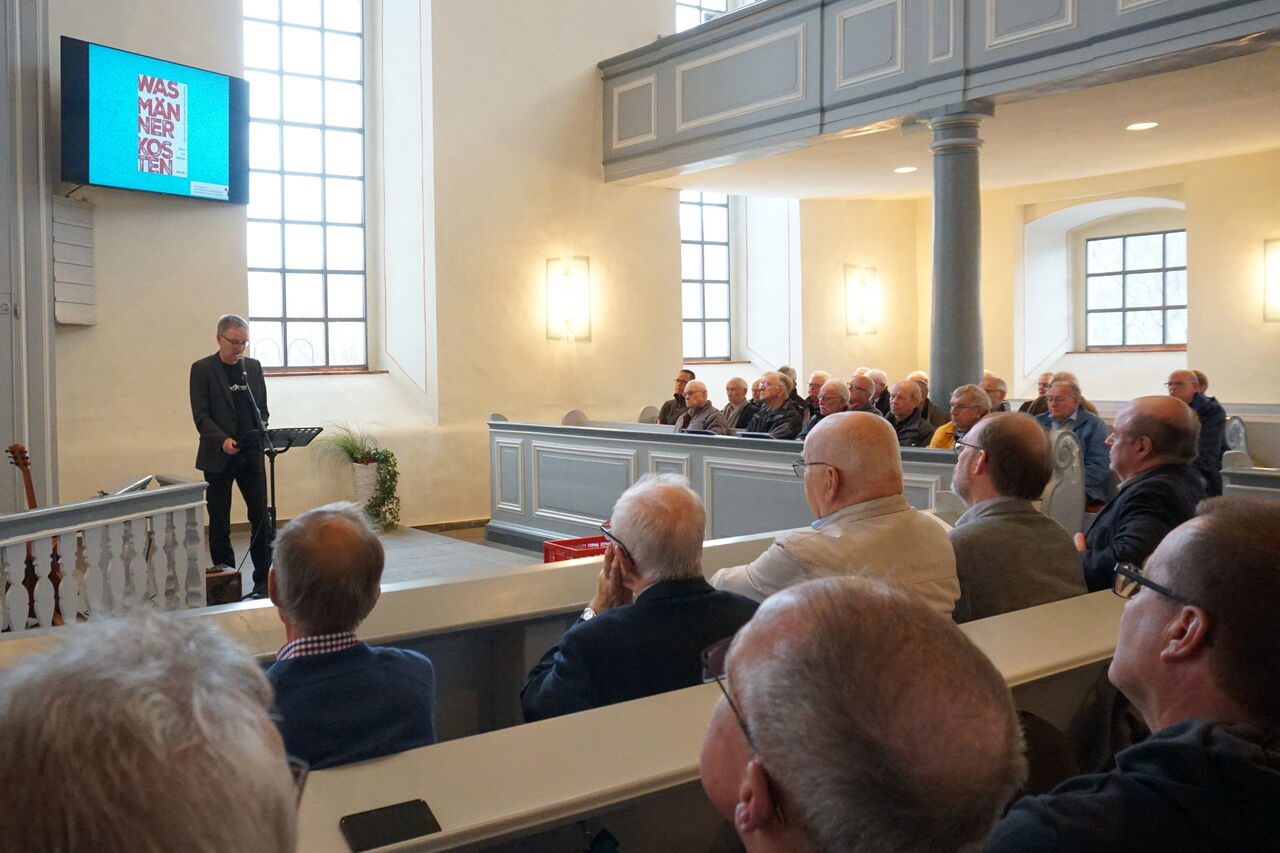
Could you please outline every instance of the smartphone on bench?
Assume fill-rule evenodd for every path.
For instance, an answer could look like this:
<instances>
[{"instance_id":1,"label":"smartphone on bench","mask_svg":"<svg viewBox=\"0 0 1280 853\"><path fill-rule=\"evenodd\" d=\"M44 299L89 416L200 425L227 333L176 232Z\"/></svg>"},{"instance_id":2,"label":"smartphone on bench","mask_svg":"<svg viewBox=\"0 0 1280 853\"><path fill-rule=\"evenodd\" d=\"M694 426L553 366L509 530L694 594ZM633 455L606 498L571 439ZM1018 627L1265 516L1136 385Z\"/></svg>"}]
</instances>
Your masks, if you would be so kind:
<instances>
[{"instance_id":1,"label":"smartphone on bench","mask_svg":"<svg viewBox=\"0 0 1280 853\"><path fill-rule=\"evenodd\" d=\"M418 799L345 816L340 819L339 827L353 853L369 850L441 831L441 826L424 800Z\"/></svg>"}]
</instances>

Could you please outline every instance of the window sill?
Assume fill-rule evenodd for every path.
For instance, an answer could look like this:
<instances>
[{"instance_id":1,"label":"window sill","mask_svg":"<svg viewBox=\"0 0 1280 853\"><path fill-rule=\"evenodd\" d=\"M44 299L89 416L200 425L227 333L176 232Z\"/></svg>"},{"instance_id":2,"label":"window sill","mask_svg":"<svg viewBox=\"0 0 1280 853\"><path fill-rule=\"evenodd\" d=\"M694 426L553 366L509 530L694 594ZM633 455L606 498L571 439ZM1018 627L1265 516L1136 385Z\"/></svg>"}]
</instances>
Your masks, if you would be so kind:
<instances>
[{"instance_id":1,"label":"window sill","mask_svg":"<svg viewBox=\"0 0 1280 853\"><path fill-rule=\"evenodd\" d=\"M1097 346L1087 347L1082 351L1073 351L1074 354L1118 353L1133 352L1184 352L1188 349L1185 345L1146 345L1124 346Z\"/></svg>"},{"instance_id":2,"label":"window sill","mask_svg":"<svg viewBox=\"0 0 1280 853\"><path fill-rule=\"evenodd\" d=\"M365 368L286 368L275 367L263 369L264 375L272 377L297 376L363 375L384 374L389 372L385 370L377 370Z\"/></svg>"},{"instance_id":3,"label":"window sill","mask_svg":"<svg viewBox=\"0 0 1280 853\"><path fill-rule=\"evenodd\" d=\"M687 364L693 363L698 364L750 364L751 362L742 360L713 358L687 358L682 361Z\"/></svg>"}]
</instances>

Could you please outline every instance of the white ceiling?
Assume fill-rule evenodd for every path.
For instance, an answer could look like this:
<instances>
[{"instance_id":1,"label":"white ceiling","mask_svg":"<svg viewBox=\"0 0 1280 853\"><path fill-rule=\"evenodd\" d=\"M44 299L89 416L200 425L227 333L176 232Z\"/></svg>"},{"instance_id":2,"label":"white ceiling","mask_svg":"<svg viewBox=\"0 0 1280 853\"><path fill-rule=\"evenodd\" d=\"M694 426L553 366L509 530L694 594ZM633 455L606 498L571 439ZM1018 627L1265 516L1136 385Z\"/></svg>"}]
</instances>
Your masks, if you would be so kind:
<instances>
[{"instance_id":1,"label":"white ceiling","mask_svg":"<svg viewBox=\"0 0 1280 853\"><path fill-rule=\"evenodd\" d=\"M981 184L988 189L1106 174L1280 148L1280 47L1187 69L1002 105L981 125ZM932 188L929 145L932 135L928 130L905 134L896 129L815 144L796 150L655 181L656 185L749 195L801 198L861 197L910 198L929 196ZM1146 132L1125 131L1126 124L1156 120L1161 126ZM917 166L915 174L894 174L894 167Z\"/></svg>"}]
</instances>

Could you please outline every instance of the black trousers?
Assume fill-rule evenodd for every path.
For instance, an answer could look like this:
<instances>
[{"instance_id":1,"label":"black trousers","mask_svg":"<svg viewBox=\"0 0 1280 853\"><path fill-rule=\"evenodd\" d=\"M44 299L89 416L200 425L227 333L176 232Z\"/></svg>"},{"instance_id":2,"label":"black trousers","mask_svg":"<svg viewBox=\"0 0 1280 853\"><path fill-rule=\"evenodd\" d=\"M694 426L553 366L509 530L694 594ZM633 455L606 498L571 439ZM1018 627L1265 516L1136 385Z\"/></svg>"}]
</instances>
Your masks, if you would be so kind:
<instances>
[{"instance_id":1,"label":"black trousers","mask_svg":"<svg viewBox=\"0 0 1280 853\"><path fill-rule=\"evenodd\" d=\"M206 497L209 525L209 548L213 564L235 567L236 563L230 537L231 489L234 481L247 507L251 531L250 555L253 565L253 585L265 589L270 566L274 534L268 519L264 457L260 450L247 450L229 457L226 470L218 473L202 472L208 484Z\"/></svg>"}]
</instances>

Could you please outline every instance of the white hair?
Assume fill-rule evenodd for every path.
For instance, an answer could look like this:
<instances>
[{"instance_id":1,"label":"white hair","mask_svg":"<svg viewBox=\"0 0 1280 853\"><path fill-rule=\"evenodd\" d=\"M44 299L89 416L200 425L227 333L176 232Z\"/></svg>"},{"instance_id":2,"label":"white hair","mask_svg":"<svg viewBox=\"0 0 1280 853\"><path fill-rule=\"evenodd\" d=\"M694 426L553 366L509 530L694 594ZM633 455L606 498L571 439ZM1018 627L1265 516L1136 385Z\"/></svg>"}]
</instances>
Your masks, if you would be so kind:
<instances>
[{"instance_id":1,"label":"white hair","mask_svg":"<svg viewBox=\"0 0 1280 853\"><path fill-rule=\"evenodd\" d=\"M705 511L701 498L690 488L688 480L682 476L670 473L644 475L621 495L614 506L611 518L611 531L630 553L640 574L650 581L696 577L701 575L701 560L705 526Z\"/></svg>"},{"instance_id":2,"label":"white hair","mask_svg":"<svg viewBox=\"0 0 1280 853\"><path fill-rule=\"evenodd\" d=\"M951 393L951 399L958 399L963 403L969 405L976 405L986 412L990 412L992 405L989 395L977 385L967 384L958 387Z\"/></svg>"},{"instance_id":3,"label":"white hair","mask_svg":"<svg viewBox=\"0 0 1280 853\"><path fill-rule=\"evenodd\" d=\"M235 314L224 314L219 318L216 329L218 335L222 335L231 328L249 329L249 322L240 316Z\"/></svg>"},{"instance_id":4,"label":"white hair","mask_svg":"<svg viewBox=\"0 0 1280 853\"><path fill-rule=\"evenodd\" d=\"M826 379L820 390L820 395L829 387L835 390L842 398L847 405L851 396L849 386L843 381L836 379Z\"/></svg>"},{"instance_id":5,"label":"white hair","mask_svg":"<svg viewBox=\"0 0 1280 853\"><path fill-rule=\"evenodd\" d=\"M907 387L911 392L914 399L918 402L923 400L924 394L920 384L917 380L909 379L905 379L895 383L892 388L896 388L901 385Z\"/></svg>"},{"instance_id":6,"label":"white hair","mask_svg":"<svg viewBox=\"0 0 1280 853\"><path fill-rule=\"evenodd\" d=\"M364 513L353 503L334 503L310 510L296 517L282 529L276 541L273 564L278 604L289 620L307 634L353 631L372 609L378 598L384 562L384 550Z\"/></svg>"},{"instance_id":7,"label":"white hair","mask_svg":"<svg viewBox=\"0 0 1280 853\"><path fill-rule=\"evenodd\" d=\"M831 379L831 374L825 371L818 370L812 372L809 377L808 382L811 384L815 382L824 383Z\"/></svg>"},{"instance_id":8,"label":"white hair","mask_svg":"<svg viewBox=\"0 0 1280 853\"><path fill-rule=\"evenodd\" d=\"M1007 392L1007 384L1005 380L993 374L983 376L983 382L990 381L995 385L996 390L1005 391Z\"/></svg>"},{"instance_id":9,"label":"white hair","mask_svg":"<svg viewBox=\"0 0 1280 853\"><path fill-rule=\"evenodd\" d=\"M108 619L59 629L60 645L30 656L0 676L0 822L9 841L0 847L33 851L93 850L97 853L164 853L181 850L198 853L293 852L296 841L296 794L279 736L268 715L273 693L261 669L233 641L204 620L148 613L125 619Z\"/></svg>"},{"instance_id":10,"label":"white hair","mask_svg":"<svg viewBox=\"0 0 1280 853\"><path fill-rule=\"evenodd\" d=\"M915 370L908 374L908 379L922 381L927 385L930 381L929 374L922 370Z\"/></svg>"},{"instance_id":11,"label":"white hair","mask_svg":"<svg viewBox=\"0 0 1280 853\"><path fill-rule=\"evenodd\" d=\"M866 375L878 384L888 386L888 374L883 370L876 368L872 368L866 372Z\"/></svg>"}]
</instances>

